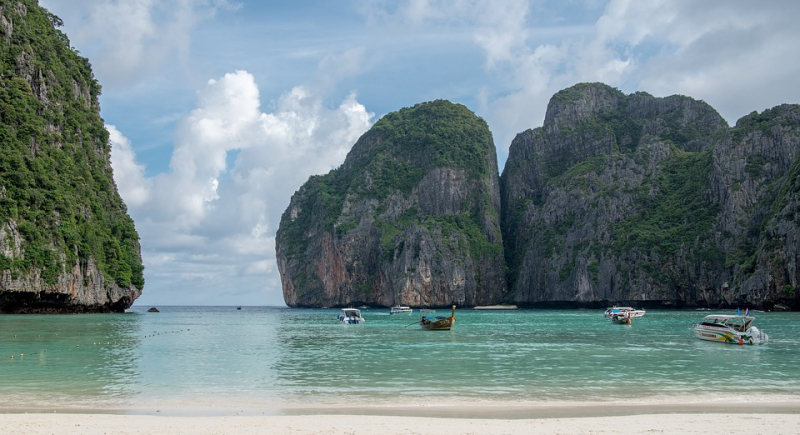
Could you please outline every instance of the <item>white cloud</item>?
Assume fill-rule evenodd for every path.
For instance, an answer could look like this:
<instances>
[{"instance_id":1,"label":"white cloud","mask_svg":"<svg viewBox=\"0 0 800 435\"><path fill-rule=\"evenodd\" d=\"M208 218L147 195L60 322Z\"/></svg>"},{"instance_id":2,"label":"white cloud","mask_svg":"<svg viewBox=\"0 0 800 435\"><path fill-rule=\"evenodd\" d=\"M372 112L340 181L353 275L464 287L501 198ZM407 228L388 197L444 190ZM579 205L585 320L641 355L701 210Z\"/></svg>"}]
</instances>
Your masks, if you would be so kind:
<instances>
[{"instance_id":1,"label":"white cloud","mask_svg":"<svg viewBox=\"0 0 800 435\"><path fill-rule=\"evenodd\" d=\"M180 122L176 136L176 144L170 165L173 171L185 178L196 178L204 180L215 179L226 169L227 151L246 148L252 145L261 114L259 110L260 105L259 92L251 74L244 71L226 74L219 80L210 80L203 92L198 95L198 107L185 119Z\"/></svg>"},{"instance_id":2,"label":"white cloud","mask_svg":"<svg viewBox=\"0 0 800 435\"><path fill-rule=\"evenodd\" d=\"M144 199L129 204L141 236L148 276L157 276L158 288L149 287L148 292L168 293L181 291L174 287L189 285L214 291L215 286L224 287L244 276L260 276L264 283L275 273L274 234L291 196L311 175L325 173L342 163L349 149L370 126L373 116L350 94L336 107L328 108L323 97L302 86L295 87L280 97L274 112L266 113L260 111L259 91L252 75L244 71L235 71L215 80L209 80L205 88L199 91L197 107L179 122L170 166L173 171L142 180L142 168L130 165L134 158L128 141L112 127L115 147L128 152L120 162L129 163L116 172L118 184L139 174L138 185L152 185ZM237 155L231 166L231 152Z\"/></svg>"},{"instance_id":3,"label":"white cloud","mask_svg":"<svg viewBox=\"0 0 800 435\"><path fill-rule=\"evenodd\" d=\"M320 63L317 80L320 84L321 92L330 92L341 79L358 75L370 67L370 63L365 57L365 49L361 47L346 50L342 53L335 53L326 55Z\"/></svg>"},{"instance_id":4,"label":"white cloud","mask_svg":"<svg viewBox=\"0 0 800 435\"><path fill-rule=\"evenodd\" d=\"M795 79L800 73L800 57L796 56L796 48L800 42L800 33L796 29L795 17L800 13L800 2L779 2L760 4L740 2L706 2L699 5L692 2L681 2L671 6L670 19L660 21L650 37L649 45L662 44L666 47L642 63L635 73L634 79L637 86L657 95L682 94L705 100L713 106L731 123L753 110L760 111L781 103L797 102L800 97L800 83ZM633 22L643 15L637 14L624 17Z\"/></svg>"},{"instance_id":5,"label":"white cloud","mask_svg":"<svg viewBox=\"0 0 800 435\"><path fill-rule=\"evenodd\" d=\"M137 163L135 158L135 154L131 147L130 141L119 132L114 125L106 125L109 135L109 139L112 146L111 151L111 162L114 173L114 177L119 193L125 202L130 207L139 207L148 201L150 194L150 182L145 177L145 167Z\"/></svg>"}]
</instances>

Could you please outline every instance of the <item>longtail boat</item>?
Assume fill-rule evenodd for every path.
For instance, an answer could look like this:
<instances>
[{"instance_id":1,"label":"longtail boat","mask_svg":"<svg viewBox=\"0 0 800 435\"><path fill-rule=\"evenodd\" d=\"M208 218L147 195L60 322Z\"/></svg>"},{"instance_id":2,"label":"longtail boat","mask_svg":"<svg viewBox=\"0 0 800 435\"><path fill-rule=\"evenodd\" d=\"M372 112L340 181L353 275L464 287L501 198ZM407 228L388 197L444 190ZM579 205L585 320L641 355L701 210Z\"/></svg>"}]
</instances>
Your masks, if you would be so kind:
<instances>
[{"instance_id":1,"label":"longtail boat","mask_svg":"<svg viewBox=\"0 0 800 435\"><path fill-rule=\"evenodd\" d=\"M454 304L452 307L451 315L448 317L437 316L435 310L424 309L420 311L420 325L423 330L450 330L455 322L455 311L456 307Z\"/></svg>"}]
</instances>

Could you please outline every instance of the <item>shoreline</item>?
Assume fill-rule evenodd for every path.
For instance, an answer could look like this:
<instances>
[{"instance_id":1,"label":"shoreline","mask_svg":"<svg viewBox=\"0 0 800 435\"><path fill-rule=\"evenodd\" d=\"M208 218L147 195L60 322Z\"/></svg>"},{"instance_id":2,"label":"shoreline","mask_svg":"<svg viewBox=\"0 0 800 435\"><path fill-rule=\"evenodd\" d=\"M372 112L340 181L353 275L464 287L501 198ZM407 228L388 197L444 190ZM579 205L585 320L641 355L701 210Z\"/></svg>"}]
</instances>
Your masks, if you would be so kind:
<instances>
[{"instance_id":1,"label":"shoreline","mask_svg":"<svg viewBox=\"0 0 800 435\"><path fill-rule=\"evenodd\" d=\"M426 405L389 404L363 406L314 404L281 408L236 406L231 403L216 403L201 407L164 407L160 409L105 408L14 409L0 406L0 425L7 433L33 435L100 435L113 434L173 435L179 433L198 435L237 434L312 435L334 433L358 434L525 435L536 433L569 434L583 433L616 435L620 433L650 435L658 433L749 435L760 433L795 435L800 431L800 396L759 396L752 402L741 400L728 404L719 397L706 401L690 396L687 400L653 401L636 400L594 403L584 402L551 402Z\"/></svg>"},{"instance_id":2,"label":"shoreline","mask_svg":"<svg viewBox=\"0 0 800 435\"><path fill-rule=\"evenodd\" d=\"M461 403L457 400L447 404L419 404L397 403L367 404L341 404L309 403L304 405L249 403L243 399L236 401L226 401L177 405L166 403L151 403L138 406L76 406L72 407L34 406L0 406L0 415L28 414L45 415L103 415L126 416L193 417L272 416L296 417L314 415L368 417L408 417L446 419L461 419L510 420L596 417L624 417L642 415L664 415L669 414L692 415L717 414L800 414L800 397L790 396L755 396L746 401L742 398L732 401L719 397L702 400L691 398L684 400L672 397L667 400L641 400L598 402L553 401L543 402L481 402Z\"/></svg>"}]
</instances>

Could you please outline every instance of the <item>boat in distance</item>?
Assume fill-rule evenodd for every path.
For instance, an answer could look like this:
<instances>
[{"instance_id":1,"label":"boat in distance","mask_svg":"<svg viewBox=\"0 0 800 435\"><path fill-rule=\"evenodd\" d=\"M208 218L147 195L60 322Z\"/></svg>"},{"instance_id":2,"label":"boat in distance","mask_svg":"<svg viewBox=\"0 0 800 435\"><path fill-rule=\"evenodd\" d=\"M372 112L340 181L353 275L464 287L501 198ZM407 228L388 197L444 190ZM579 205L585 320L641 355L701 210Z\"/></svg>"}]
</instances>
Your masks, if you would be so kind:
<instances>
[{"instance_id":1,"label":"boat in distance","mask_svg":"<svg viewBox=\"0 0 800 435\"><path fill-rule=\"evenodd\" d=\"M348 324L358 324L366 322L361 315L361 310L354 308L342 308L338 316L339 323Z\"/></svg>"},{"instance_id":2,"label":"boat in distance","mask_svg":"<svg viewBox=\"0 0 800 435\"><path fill-rule=\"evenodd\" d=\"M407 306L395 305L390 308L390 314L411 314L413 310L409 307Z\"/></svg>"},{"instance_id":3,"label":"boat in distance","mask_svg":"<svg viewBox=\"0 0 800 435\"><path fill-rule=\"evenodd\" d=\"M604 317L610 318L612 322L620 324L631 324L633 318L645 316L646 311L642 309L635 309L631 307L619 307L615 306L607 309L604 313Z\"/></svg>"},{"instance_id":4,"label":"boat in distance","mask_svg":"<svg viewBox=\"0 0 800 435\"><path fill-rule=\"evenodd\" d=\"M634 316L630 311L622 311L620 312L613 313L609 316L612 322L618 324L626 324L630 325Z\"/></svg>"},{"instance_id":5,"label":"boat in distance","mask_svg":"<svg viewBox=\"0 0 800 435\"><path fill-rule=\"evenodd\" d=\"M753 345L766 344L769 339L768 335L751 324L756 318L746 315L728 315L716 314L707 316L699 323L694 325L692 329L696 337L702 340L722 343L744 345L744 344Z\"/></svg>"},{"instance_id":6,"label":"boat in distance","mask_svg":"<svg viewBox=\"0 0 800 435\"><path fill-rule=\"evenodd\" d=\"M451 314L449 317L437 316L435 310L425 309L420 310L420 325L423 330L450 330L455 322L455 312L456 306L453 304Z\"/></svg>"},{"instance_id":7,"label":"boat in distance","mask_svg":"<svg viewBox=\"0 0 800 435\"><path fill-rule=\"evenodd\" d=\"M604 313L604 317L608 318L612 318L616 314L625 313L625 312L629 313L629 317L635 318L636 317L641 317L646 314L646 310L642 309L637 309L630 307L622 307L612 306L614 307L607 308Z\"/></svg>"}]
</instances>

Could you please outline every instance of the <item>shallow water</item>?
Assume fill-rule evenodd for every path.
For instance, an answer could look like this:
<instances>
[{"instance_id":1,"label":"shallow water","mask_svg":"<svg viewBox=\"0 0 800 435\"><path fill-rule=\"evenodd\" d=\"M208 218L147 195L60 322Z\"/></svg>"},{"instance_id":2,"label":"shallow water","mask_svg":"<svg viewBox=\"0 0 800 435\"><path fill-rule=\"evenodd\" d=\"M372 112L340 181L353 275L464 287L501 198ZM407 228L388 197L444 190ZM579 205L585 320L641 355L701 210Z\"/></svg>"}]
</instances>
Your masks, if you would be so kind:
<instances>
[{"instance_id":1,"label":"shallow water","mask_svg":"<svg viewBox=\"0 0 800 435\"><path fill-rule=\"evenodd\" d=\"M12 409L83 407L124 409L160 406L235 407L253 406L276 407L308 404L350 404L415 403L445 392L453 401L467 403L486 402L619 401L634 395L640 400L657 400L664 397L730 397L732 401L746 402L752 396L800 396L800 313L756 313L755 325L770 335L770 343L762 346L733 346L697 340L689 328L709 312L652 310L631 325L617 325L602 317L602 310L566 310L456 311L457 322L452 331L421 331L414 323L418 315L388 315L388 309L363 310L364 325L341 325L335 320L339 310L254 307L160 307L161 313L146 313L146 307L134 307L129 313L100 315L0 315L0 407Z\"/></svg>"}]
</instances>

